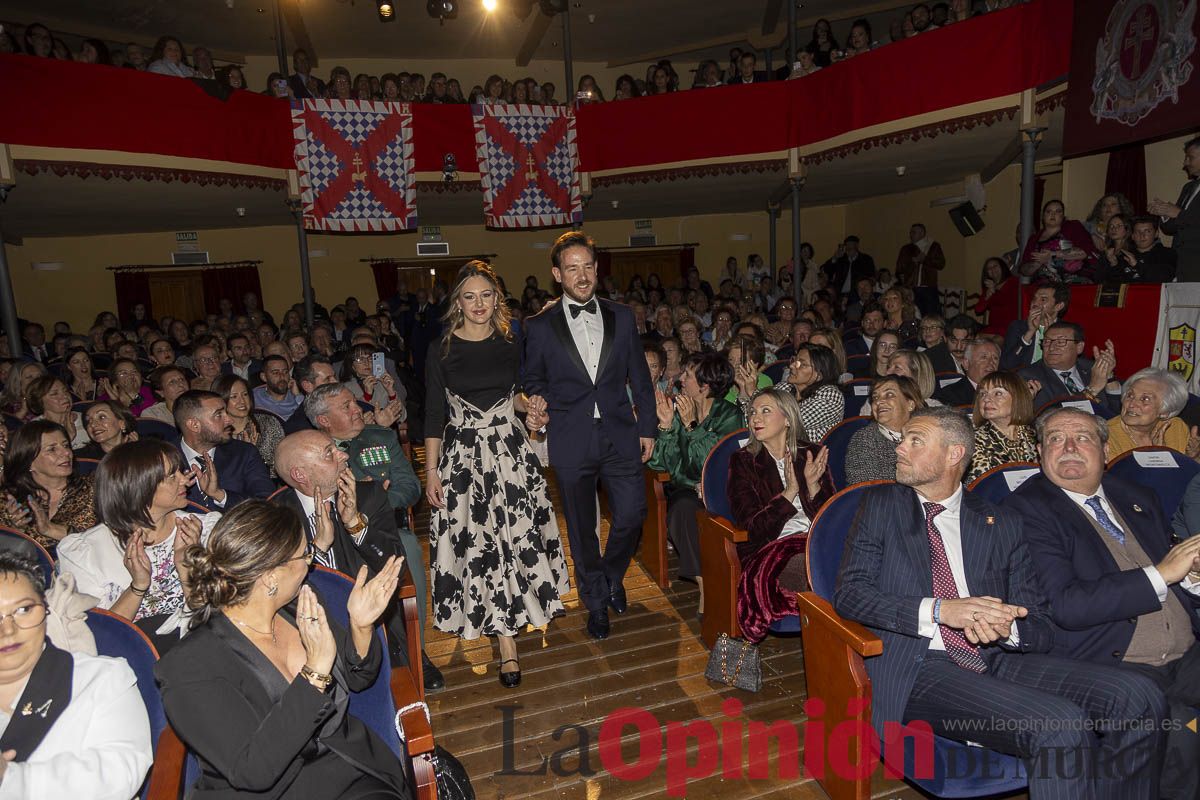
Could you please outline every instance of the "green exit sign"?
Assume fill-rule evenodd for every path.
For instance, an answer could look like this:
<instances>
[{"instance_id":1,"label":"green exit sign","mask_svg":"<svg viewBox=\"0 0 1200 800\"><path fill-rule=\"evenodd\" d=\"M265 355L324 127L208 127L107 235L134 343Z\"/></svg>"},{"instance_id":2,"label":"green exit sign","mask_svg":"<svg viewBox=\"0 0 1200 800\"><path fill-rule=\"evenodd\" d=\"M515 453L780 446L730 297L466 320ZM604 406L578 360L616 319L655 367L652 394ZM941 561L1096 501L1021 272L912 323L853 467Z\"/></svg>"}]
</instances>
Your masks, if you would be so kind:
<instances>
[{"instance_id":1,"label":"green exit sign","mask_svg":"<svg viewBox=\"0 0 1200 800\"><path fill-rule=\"evenodd\" d=\"M196 232L177 232L175 235L177 243L193 243L198 241L198 236Z\"/></svg>"},{"instance_id":2,"label":"green exit sign","mask_svg":"<svg viewBox=\"0 0 1200 800\"><path fill-rule=\"evenodd\" d=\"M440 226L421 226L420 230L422 237L425 241L441 241L441 231Z\"/></svg>"},{"instance_id":3,"label":"green exit sign","mask_svg":"<svg viewBox=\"0 0 1200 800\"><path fill-rule=\"evenodd\" d=\"M650 230L652 227L652 219L639 219L634 222L635 230Z\"/></svg>"}]
</instances>

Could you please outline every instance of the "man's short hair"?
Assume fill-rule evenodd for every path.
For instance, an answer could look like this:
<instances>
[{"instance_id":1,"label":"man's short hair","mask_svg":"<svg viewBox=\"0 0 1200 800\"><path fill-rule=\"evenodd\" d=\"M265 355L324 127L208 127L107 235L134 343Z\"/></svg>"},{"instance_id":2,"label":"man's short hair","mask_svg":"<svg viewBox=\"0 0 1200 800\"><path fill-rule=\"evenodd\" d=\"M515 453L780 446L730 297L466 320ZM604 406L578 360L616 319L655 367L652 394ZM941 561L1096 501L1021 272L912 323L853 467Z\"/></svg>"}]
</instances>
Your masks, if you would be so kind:
<instances>
[{"instance_id":1,"label":"man's short hair","mask_svg":"<svg viewBox=\"0 0 1200 800\"><path fill-rule=\"evenodd\" d=\"M845 238L843 244L855 243L856 244L860 243L859 237L855 235L850 235Z\"/></svg>"},{"instance_id":2,"label":"man's short hair","mask_svg":"<svg viewBox=\"0 0 1200 800\"><path fill-rule=\"evenodd\" d=\"M319 355L310 355L299 361L293 366L293 376L298 383L305 381L311 383L315 383L317 376L315 370L316 364L324 364L329 366L331 370L333 369L332 362L326 357Z\"/></svg>"},{"instance_id":3,"label":"man's short hair","mask_svg":"<svg viewBox=\"0 0 1200 800\"><path fill-rule=\"evenodd\" d=\"M340 383L334 383L315 387L313 392L309 394L304 403L304 411L311 424L319 428L317 420L320 416L328 414L330 403L336 395L349 391L346 386Z\"/></svg>"},{"instance_id":4,"label":"man's short hair","mask_svg":"<svg viewBox=\"0 0 1200 800\"><path fill-rule=\"evenodd\" d=\"M964 350L963 357L969 362L973 353L977 350L979 346L990 346L996 348L998 355L1002 353L1003 348L994 341L987 338L971 339Z\"/></svg>"},{"instance_id":5,"label":"man's short hair","mask_svg":"<svg viewBox=\"0 0 1200 800\"><path fill-rule=\"evenodd\" d=\"M561 235L556 241L551 250L551 260L554 267L561 268L561 256L565 250L574 247L586 247L594 261L595 255L595 241L583 231L570 231Z\"/></svg>"},{"instance_id":6,"label":"man's short hair","mask_svg":"<svg viewBox=\"0 0 1200 800\"><path fill-rule=\"evenodd\" d=\"M945 326L946 330L962 329L968 332L968 338L973 338L977 330L977 323L970 317L963 314L958 314L951 319Z\"/></svg>"},{"instance_id":7,"label":"man's short hair","mask_svg":"<svg viewBox=\"0 0 1200 800\"><path fill-rule=\"evenodd\" d=\"M886 316L880 304L874 301L869 301L862 306L861 317L865 317L868 313L877 312L886 318Z\"/></svg>"},{"instance_id":8,"label":"man's short hair","mask_svg":"<svg viewBox=\"0 0 1200 800\"><path fill-rule=\"evenodd\" d=\"M181 432L185 430L185 422L199 416L203 409L203 401L209 399L221 400L221 396L214 392L203 390L189 390L181 395L176 399L173 414L176 426Z\"/></svg>"},{"instance_id":9,"label":"man's short hair","mask_svg":"<svg viewBox=\"0 0 1200 800\"><path fill-rule=\"evenodd\" d=\"M1107 444L1109 432L1106 422L1099 416L1077 408L1069 407L1056 407L1041 414L1034 422L1038 443L1043 445L1046 428L1052 420L1061 415L1068 414L1073 414L1087 419L1093 423L1102 448Z\"/></svg>"},{"instance_id":10,"label":"man's short hair","mask_svg":"<svg viewBox=\"0 0 1200 800\"><path fill-rule=\"evenodd\" d=\"M1051 329L1070 329L1076 342L1081 342L1085 341L1085 332L1083 326L1077 323L1064 320L1059 320L1046 328L1047 335Z\"/></svg>"},{"instance_id":11,"label":"man's short hair","mask_svg":"<svg viewBox=\"0 0 1200 800\"><path fill-rule=\"evenodd\" d=\"M1063 304L1063 309L1060 315L1064 317L1069 307L1071 294L1070 287L1066 284L1060 282L1048 281L1040 284L1035 288L1035 292L1041 289L1048 288L1053 290L1054 298L1054 304Z\"/></svg>"},{"instance_id":12,"label":"man's short hair","mask_svg":"<svg viewBox=\"0 0 1200 800\"><path fill-rule=\"evenodd\" d=\"M944 441L950 445L960 445L964 447L964 456L961 464L964 470L969 466L973 455L974 429L968 416L958 409L945 406L929 406L917 409L911 414L910 421L922 418L932 419L942 433Z\"/></svg>"},{"instance_id":13,"label":"man's short hair","mask_svg":"<svg viewBox=\"0 0 1200 800\"><path fill-rule=\"evenodd\" d=\"M1139 224L1150 224L1156 233L1159 229L1159 221L1156 217L1148 215L1141 215L1133 217L1131 227L1135 227Z\"/></svg>"},{"instance_id":14,"label":"man's short hair","mask_svg":"<svg viewBox=\"0 0 1200 800\"><path fill-rule=\"evenodd\" d=\"M1193 148L1200 148L1200 135L1185 142L1183 149L1186 151Z\"/></svg>"},{"instance_id":15,"label":"man's short hair","mask_svg":"<svg viewBox=\"0 0 1200 800\"><path fill-rule=\"evenodd\" d=\"M282 362L286 368L288 365L288 360L282 356L277 354L268 354L262 360L261 372L266 373L269 369L271 362Z\"/></svg>"}]
</instances>

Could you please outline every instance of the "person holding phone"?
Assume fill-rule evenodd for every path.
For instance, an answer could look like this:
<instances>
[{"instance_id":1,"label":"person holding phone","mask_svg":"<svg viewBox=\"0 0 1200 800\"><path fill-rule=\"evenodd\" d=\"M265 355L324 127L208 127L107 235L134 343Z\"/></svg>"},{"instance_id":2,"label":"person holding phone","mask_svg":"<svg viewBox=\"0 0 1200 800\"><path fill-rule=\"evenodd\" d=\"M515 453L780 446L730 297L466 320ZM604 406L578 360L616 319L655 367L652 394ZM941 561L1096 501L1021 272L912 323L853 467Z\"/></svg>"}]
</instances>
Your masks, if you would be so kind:
<instances>
[{"instance_id":1,"label":"person holding phone","mask_svg":"<svg viewBox=\"0 0 1200 800\"><path fill-rule=\"evenodd\" d=\"M396 412L390 417L402 422L406 417L402 384L397 377L387 370L385 353L370 344L361 343L355 345L348 350L344 359L341 373L344 379L344 384L358 400L371 405L377 413L385 409Z\"/></svg>"}]
</instances>

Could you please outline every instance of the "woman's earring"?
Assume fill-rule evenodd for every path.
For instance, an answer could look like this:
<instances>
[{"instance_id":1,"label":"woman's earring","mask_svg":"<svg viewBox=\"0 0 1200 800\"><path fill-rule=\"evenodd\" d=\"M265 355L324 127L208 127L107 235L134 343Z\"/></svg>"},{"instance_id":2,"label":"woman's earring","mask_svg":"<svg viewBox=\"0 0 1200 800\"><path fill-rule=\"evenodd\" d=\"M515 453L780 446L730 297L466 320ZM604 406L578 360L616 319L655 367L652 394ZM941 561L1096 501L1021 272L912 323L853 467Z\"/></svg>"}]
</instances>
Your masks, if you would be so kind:
<instances>
[{"instance_id":1,"label":"woman's earring","mask_svg":"<svg viewBox=\"0 0 1200 800\"><path fill-rule=\"evenodd\" d=\"M266 592L268 596L272 597L276 595L278 591L277 585L272 585L268 587L267 592Z\"/></svg>"}]
</instances>

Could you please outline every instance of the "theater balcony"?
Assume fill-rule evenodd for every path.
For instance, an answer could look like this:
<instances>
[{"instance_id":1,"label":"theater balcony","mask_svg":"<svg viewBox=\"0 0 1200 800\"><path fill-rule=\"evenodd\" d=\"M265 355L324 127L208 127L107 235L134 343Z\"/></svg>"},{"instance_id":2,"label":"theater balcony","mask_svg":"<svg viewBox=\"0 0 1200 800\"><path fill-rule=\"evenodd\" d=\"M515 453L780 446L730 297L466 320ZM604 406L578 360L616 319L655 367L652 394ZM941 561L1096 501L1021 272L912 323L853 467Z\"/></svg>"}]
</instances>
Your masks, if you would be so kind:
<instances>
[{"instance_id":1,"label":"theater balcony","mask_svg":"<svg viewBox=\"0 0 1200 800\"><path fill-rule=\"evenodd\" d=\"M987 180L1018 158L1022 126L1045 128L1039 158L1054 158L1061 153L1061 121L1072 14L1071 0L1037 0L887 46L801 79L678 93L579 107L577 114L578 146L588 221L766 210L786 190L788 178L803 178L803 206L822 206L958 181L973 173ZM109 67L0 55L0 143L8 146L18 185L4 207L4 231L13 238L284 225L292 221L286 202L293 154L292 113L285 102L244 91L223 98L199 83ZM479 225L482 215L470 106L415 104L412 117L421 224ZM443 177L445 155L453 155L459 170L451 182Z\"/></svg>"}]
</instances>

